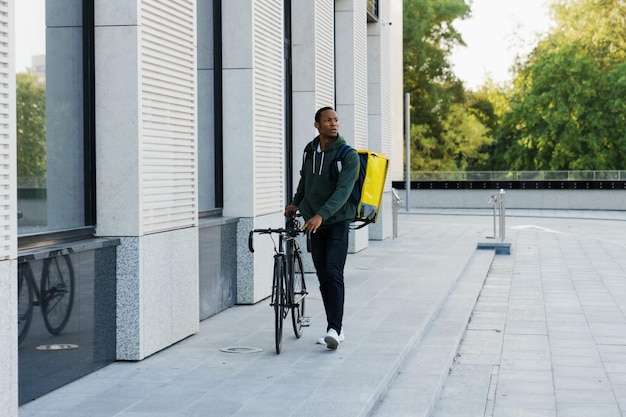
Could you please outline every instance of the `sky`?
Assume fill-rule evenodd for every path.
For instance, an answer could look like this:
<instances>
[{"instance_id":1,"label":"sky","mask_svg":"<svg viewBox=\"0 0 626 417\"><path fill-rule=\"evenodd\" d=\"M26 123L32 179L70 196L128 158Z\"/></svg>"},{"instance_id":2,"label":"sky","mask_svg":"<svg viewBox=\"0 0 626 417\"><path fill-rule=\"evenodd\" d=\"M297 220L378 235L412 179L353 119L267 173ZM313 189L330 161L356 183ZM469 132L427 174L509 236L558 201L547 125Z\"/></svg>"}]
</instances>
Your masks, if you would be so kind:
<instances>
[{"instance_id":1,"label":"sky","mask_svg":"<svg viewBox=\"0 0 626 417\"><path fill-rule=\"evenodd\" d=\"M32 56L35 55L45 54L45 0L20 0L15 2L16 22L15 28L16 44L16 71L20 72L28 68L32 67Z\"/></svg>"},{"instance_id":2,"label":"sky","mask_svg":"<svg viewBox=\"0 0 626 417\"><path fill-rule=\"evenodd\" d=\"M466 88L477 88L484 84L488 74L496 83L505 83L512 79L509 71L514 62L515 56L528 54L537 43L537 35L544 33L549 29L551 22L547 5L550 0L473 0L471 7L472 13L469 19L455 21L454 26L460 31L467 47L458 47L453 51L450 61L457 76L465 82Z\"/></svg>"},{"instance_id":3,"label":"sky","mask_svg":"<svg viewBox=\"0 0 626 417\"><path fill-rule=\"evenodd\" d=\"M494 81L500 83L506 82L511 79L509 71L517 54L527 54L535 46L537 34L546 32L550 25L547 4L550 0L472 0L472 18L456 21L455 26L461 33L467 45L466 47L457 47L453 52L450 60L456 74L468 88L477 88L485 82L488 73ZM20 72L31 66L31 55L45 54L45 0L20 0L16 2L16 22L29 22L25 24L16 24L16 70Z\"/></svg>"}]
</instances>

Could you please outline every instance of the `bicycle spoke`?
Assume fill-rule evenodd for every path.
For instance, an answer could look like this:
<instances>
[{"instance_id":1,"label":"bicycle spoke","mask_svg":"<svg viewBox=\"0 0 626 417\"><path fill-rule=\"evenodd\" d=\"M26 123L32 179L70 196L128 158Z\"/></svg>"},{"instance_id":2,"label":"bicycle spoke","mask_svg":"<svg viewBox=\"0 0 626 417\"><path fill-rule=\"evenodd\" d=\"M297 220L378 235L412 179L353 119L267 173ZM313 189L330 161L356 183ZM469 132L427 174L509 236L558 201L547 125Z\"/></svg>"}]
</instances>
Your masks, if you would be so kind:
<instances>
[{"instance_id":1,"label":"bicycle spoke","mask_svg":"<svg viewBox=\"0 0 626 417\"><path fill-rule=\"evenodd\" d=\"M283 280L284 271L283 266L283 260L281 256L276 256L274 265L273 290L274 295L273 297L274 301L275 323L275 346L277 354L280 354L282 344L283 314L284 293Z\"/></svg>"},{"instance_id":2,"label":"bicycle spoke","mask_svg":"<svg viewBox=\"0 0 626 417\"><path fill-rule=\"evenodd\" d=\"M299 338L302 334L303 321L306 321L305 326L309 325L308 320L305 320L305 312L306 288L302 260L299 251L295 251L293 258L292 289L293 298L292 301L293 304L291 309L292 313L292 322L295 336Z\"/></svg>"},{"instance_id":3,"label":"bicycle spoke","mask_svg":"<svg viewBox=\"0 0 626 417\"><path fill-rule=\"evenodd\" d=\"M18 345L25 339L31 323L34 303L34 279L29 264L25 263L19 265L18 270Z\"/></svg>"},{"instance_id":4,"label":"bicycle spoke","mask_svg":"<svg viewBox=\"0 0 626 417\"><path fill-rule=\"evenodd\" d=\"M66 255L45 259L40 288L42 313L46 327L51 334L59 334L66 325L69 319L73 305L74 291L74 273L70 257Z\"/></svg>"}]
</instances>

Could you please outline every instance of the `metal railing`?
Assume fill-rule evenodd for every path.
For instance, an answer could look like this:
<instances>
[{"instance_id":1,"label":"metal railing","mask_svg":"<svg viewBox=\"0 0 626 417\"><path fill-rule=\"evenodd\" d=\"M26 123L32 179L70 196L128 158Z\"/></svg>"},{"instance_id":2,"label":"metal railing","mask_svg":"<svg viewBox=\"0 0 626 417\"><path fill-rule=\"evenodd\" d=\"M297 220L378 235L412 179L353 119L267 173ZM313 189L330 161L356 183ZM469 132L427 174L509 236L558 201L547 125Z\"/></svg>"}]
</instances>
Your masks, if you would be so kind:
<instances>
[{"instance_id":1,"label":"metal railing","mask_svg":"<svg viewBox=\"0 0 626 417\"><path fill-rule=\"evenodd\" d=\"M491 195L487 205L490 205L493 209L493 224L494 232L493 236L489 236L488 238L492 238L494 239L499 238L503 243L505 239L505 220L506 216L505 213L505 192L502 188L499 193ZM496 224L496 218L498 221L499 228L497 231Z\"/></svg>"},{"instance_id":2,"label":"metal railing","mask_svg":"<svg viewBox=\"0 0 626 417\"><path fill-rule=\"evenodd\" d=\"M622 170L600 170L598 171L412 171L411 175L411 179L417 181L544 181L626 181L626 171Z\"/></svg>"}]
</instances>

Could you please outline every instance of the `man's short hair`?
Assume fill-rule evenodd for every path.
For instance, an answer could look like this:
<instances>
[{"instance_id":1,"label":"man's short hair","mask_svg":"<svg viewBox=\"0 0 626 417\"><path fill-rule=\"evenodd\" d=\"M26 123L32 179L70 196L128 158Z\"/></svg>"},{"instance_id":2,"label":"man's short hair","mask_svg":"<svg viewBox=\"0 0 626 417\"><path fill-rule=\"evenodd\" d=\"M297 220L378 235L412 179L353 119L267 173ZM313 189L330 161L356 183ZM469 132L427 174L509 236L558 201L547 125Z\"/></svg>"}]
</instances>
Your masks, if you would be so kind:
<instances>
[{"instance_id":1,"label":"man's short hair","mask_svg":"<svg viewBox=\"0 0 626 417\"><path fill-rule=\"evenodd\" d=\"M315 122L320 122L321 115L324 111L329 110L333 110L334 112L334 108L327 106L319 109L315 114Z\"/></svg>"}]
</instances>

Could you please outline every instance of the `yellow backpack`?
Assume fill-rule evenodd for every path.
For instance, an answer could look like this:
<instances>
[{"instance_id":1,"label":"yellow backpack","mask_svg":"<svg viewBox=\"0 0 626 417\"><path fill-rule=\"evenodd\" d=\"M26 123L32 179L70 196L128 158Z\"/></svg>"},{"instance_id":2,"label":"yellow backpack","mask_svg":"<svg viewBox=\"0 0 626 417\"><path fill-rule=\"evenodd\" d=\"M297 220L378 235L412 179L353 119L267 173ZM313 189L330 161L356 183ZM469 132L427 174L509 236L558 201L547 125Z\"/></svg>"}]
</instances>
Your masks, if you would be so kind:
<instances>
[{"instance_id":1,"label":"yellow backpack","mask_svg":"<svg viewBox=\"0 0 626 417\"><path fill-rule=\"evenodd\" d=\"M353 222L361 223L356 226L352 229L359 229L371 223L376 222L378 216L388 169L389 161L387 157L383 154L366 150L356 149L359 159L359 175L355 182L354 188L352 192L351 199L355 202L357 209ZM345 143L337 152L334 161L334 165L337 175L341 170L342 164L345 157L353 148Z\"/></svg>"}]
</instances>

